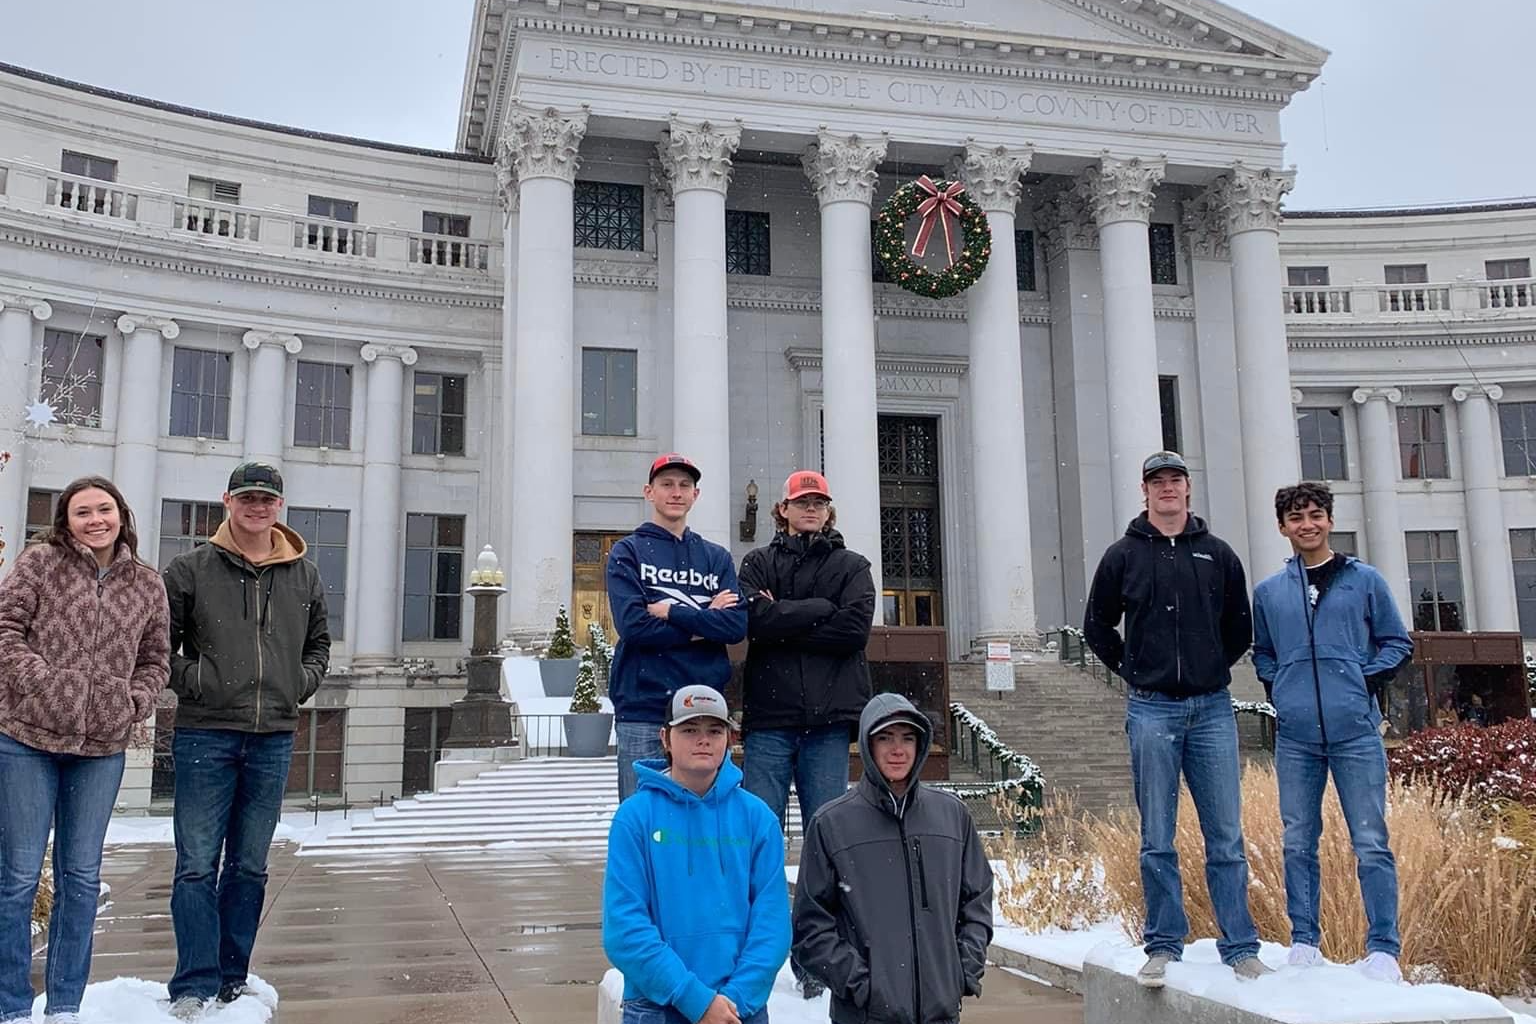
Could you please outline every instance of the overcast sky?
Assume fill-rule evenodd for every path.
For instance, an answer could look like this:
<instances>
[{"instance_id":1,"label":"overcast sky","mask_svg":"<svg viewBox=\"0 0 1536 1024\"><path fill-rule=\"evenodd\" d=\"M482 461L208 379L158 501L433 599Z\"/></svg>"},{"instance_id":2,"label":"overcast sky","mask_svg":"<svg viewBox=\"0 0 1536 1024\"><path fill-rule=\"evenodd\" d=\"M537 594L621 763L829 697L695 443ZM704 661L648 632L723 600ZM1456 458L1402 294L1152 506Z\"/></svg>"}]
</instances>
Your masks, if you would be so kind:
<instances>
[{"instance_id":1,"label":"overcast sky","mask_svg":"<svg viewBox=\"0 0 1536 1024\"><path fill-rule=\"evenodd\" d=\"M465 0L272 0L241 4L226 0L72 0L60 9L39 3L8 3L0 39L0 61L174 103L310 129L440 149L452 149L473 3ZM1531 174L1536 138L1529 126L1530 47L1536 38L1536 3L1525 0L1238 0L1236 7L1332 50L1323 78L1295 99L1284 118L1288 162L1300 168L1291 208L1362 207L1514 197L1536 193Z\"/></svg>"}]
</instances>

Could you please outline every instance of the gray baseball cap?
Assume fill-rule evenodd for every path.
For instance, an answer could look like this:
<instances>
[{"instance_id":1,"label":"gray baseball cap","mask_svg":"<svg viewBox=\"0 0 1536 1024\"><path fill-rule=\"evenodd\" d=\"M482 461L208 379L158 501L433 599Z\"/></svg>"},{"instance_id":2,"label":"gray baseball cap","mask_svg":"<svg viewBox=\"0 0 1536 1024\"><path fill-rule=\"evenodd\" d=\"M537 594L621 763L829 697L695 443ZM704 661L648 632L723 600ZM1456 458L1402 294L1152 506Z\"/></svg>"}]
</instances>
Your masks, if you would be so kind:
<instances>
[{"instance_id":1,"label":"gray baseball cap","mask_svg":"<svg viewBox=\"0 0 1536 1024\"><path fill-rule=\"evenodd\" d=\"M1179 453L1172 451L1159 451L1147 457L1143 464L1142 470L1143 480L1162 470L1171 470L1181 473L1187 477L1189 472L1186 462Z\"/></svg>"},{"instance_id":2,"label":"gray baseball cap","mask_svg":"<svg viewBox=\"0 0 1536 1024\"><path fill-rule=\"evenodd\" d=\"M670 715L667 725L673 728L697 717L712 717L730 725L729 710L724 696L713 688L700 684L692 684L676 690L669 703Z\"/></svg>"}]
</instances>

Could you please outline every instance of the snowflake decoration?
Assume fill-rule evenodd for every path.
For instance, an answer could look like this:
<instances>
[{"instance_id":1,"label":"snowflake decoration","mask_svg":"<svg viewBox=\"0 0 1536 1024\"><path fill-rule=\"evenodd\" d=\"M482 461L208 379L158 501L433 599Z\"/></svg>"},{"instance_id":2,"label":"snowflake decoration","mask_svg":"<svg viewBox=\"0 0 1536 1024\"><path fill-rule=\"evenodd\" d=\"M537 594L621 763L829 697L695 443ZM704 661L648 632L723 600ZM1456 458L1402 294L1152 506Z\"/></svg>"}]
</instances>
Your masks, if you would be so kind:
<instances>
[{"instance_id":1,"label":"snowflake decoration","mask_svg":"<svg viewBox=\"0 0 1536 1024\"><path fill-rule=\"evenodd\" d=\"M25 421L31 426L38 428L44 428L55 422L58 418L52 405L45 401L38 401L26 407Z\"/></svg>"}]
</instances>

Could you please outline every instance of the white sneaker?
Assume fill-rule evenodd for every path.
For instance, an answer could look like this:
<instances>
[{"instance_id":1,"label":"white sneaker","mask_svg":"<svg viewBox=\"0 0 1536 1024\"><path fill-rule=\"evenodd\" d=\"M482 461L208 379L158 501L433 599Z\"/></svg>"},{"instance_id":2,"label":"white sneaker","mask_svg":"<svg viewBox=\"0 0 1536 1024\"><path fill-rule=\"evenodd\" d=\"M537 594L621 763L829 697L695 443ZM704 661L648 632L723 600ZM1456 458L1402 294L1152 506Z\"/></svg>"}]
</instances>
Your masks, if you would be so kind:
<instances>
[{"instance_id":1,"label":"white sneaker","mask_svg":"<svg viewBox=\"0 0 1536 1024\"><path fill-rule=\"evenodd\" d=\"M1368 953L1365 959L1356 964L1357 969L1366 977L1372 980L1390 983L1402 983L1403 977L1397 958L1382 951Z\"/></svg>"},{"instance_id":2,"label":"white sneaker","mask_svg":"<svg viewBox=\"0 0 1536 1024\"><path fill-rule=\"evenodd\" d=\"M1324 963L1324 959L1318 947L1302 943L1294 943L1290 949L1287 959L1287 965L1295 967L1311 967L1318 966Z\"/></svg>"},{"instance_id":3,"label":"white sneaker","mask_svg":"<svg viewBox=\"0 0 1536 1024\"><path fill-rule=\"evenodd\" d=\"M195 1021L202 1017L205 1007L205 1000L190 996L183 996L173 1001L168 1008L168 1012L171 1017L179 1021Z\"/></svg>"}]
</instances>

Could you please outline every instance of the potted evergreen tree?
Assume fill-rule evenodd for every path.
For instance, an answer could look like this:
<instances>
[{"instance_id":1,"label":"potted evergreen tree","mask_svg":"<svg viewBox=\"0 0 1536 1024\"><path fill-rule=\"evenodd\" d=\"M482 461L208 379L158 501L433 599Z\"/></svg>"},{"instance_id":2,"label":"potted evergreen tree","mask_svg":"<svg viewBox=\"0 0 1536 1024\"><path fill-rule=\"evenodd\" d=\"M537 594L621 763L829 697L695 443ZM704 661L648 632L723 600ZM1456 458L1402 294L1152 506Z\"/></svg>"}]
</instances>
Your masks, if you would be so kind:
<instances>
[{"instance_id":1,"label":"potted evergreen tree","mask_svg":"<svg viewBox=\"0 0 1536 1024\"><path fill-rule=\"evenodd\" d=\"M584 653L579 662L579 667L569 712L563 717L567 751L570 757L601 757L607 755L613 715L602 711L597 689L594 663L590 653Z\"/></svg>"},{"instance_id":2,"label":"potted evergreen tree","mask_svg":"<svg viewBox=\"0 0 1536 1024\"><path fill-rule=\"evenodd\" d=\"M549 644L539 661L541 683L546 697L568 697L573 695L580 661L573 641L568 611L562 604L557 611L553 635Z\"/></svg>"}]
</instances>

